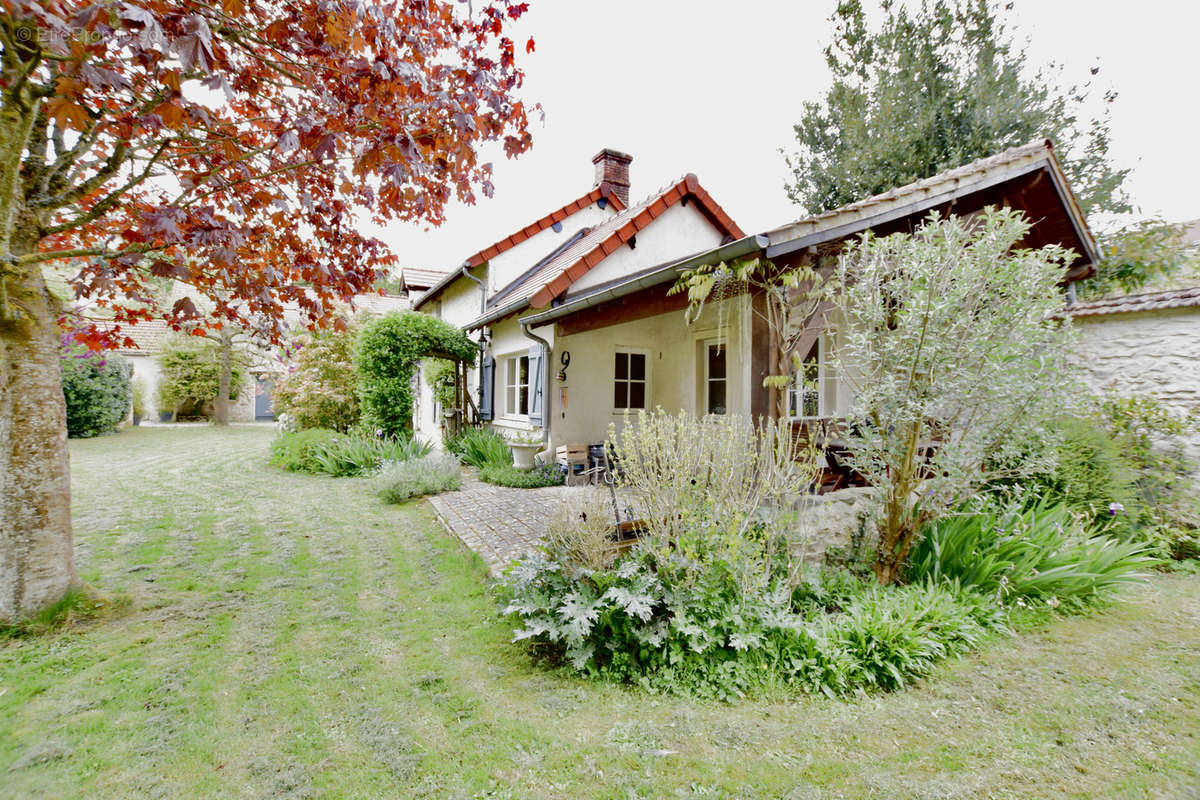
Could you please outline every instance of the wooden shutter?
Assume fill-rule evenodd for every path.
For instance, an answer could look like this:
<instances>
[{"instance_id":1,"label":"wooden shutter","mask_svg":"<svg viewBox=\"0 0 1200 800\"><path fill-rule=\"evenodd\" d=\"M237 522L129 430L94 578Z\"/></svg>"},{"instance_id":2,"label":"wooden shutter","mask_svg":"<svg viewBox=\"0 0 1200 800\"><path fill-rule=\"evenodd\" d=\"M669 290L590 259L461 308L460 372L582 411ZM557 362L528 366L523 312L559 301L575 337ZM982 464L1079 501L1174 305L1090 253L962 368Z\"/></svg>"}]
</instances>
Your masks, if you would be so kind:
<instances>
[{"instance_id":1,"label":"wooden shutter","mask_svg":"<svg viewBox=\"0 0 1200 800\"><path fill-rule=\"evenodd\" d=\"M488 354L482 358L481 381L479 415L481 420L493 420L495 358Z\"/></svg>"},{"instance_id":2,"label":"wooden shutter","mask_svg":"<svg viewBox=\"0 0 1200 800\"><path fill-rule=\"evenodd\" d=\"M528 352L530 389L530 400L528 417L531 425L542 426L545 418L545 405L544 390L545 378L544 374L545 366L545 351L542 345L538 344L531 347Z\"/></svg>"}]
</instances>

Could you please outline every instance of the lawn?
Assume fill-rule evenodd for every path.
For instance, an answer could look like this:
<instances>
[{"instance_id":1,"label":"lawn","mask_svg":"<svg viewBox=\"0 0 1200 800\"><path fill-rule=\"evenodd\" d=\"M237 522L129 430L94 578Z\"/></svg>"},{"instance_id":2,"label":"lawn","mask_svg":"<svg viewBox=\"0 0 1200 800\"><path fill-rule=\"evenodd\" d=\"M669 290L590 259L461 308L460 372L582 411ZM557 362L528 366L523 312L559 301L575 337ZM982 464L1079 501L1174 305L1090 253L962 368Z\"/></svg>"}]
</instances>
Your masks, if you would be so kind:
<instances>
[{"instance_id":1,"label":"lawn","mask_svg":"<svg viewBox=\"0 0 1200 800\"><path fill-rule=\"evenodd\" d=\"M1016 638L995 638L967 659L949 662L913 690L844 702L818 698L760 700L729 706L659 696L542 671L514 647L488 593L483 563L444 531L424 501L388 507L369 495L364 480L312 477L275 470L265 463L272 429L183 427L133 430L71 444L77 559L81 577L114 601L96 616L49 634L0 642L0 797L657 798L661 797L918 798L1197 797L1200 784L1200 579L1182 574L1157 576L1096 615L1053 620Z\"/></svg>"}]
</instances>

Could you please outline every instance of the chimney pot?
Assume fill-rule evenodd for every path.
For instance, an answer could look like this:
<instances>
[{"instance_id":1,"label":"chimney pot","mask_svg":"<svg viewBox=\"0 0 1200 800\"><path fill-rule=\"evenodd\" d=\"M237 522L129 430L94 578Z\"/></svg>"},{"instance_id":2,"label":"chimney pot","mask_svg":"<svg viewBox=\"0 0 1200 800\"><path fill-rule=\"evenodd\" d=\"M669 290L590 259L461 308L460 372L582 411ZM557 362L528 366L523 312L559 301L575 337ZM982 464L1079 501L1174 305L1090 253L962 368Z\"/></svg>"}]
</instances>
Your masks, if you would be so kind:
<instances>
[{"instance_id":1,"label":"chimney pot","mask_svg":"<svg viewBox=\"0 0 1200 800\"><path fill-rule=\"evenodd\" d=\"M628 207L630 186L629 173L629 166L632 160L632 156L610 148L604 148L591 159L595 167L595 187L609 191L618 198L623 206Z\"/></svg>"}]
</instances>

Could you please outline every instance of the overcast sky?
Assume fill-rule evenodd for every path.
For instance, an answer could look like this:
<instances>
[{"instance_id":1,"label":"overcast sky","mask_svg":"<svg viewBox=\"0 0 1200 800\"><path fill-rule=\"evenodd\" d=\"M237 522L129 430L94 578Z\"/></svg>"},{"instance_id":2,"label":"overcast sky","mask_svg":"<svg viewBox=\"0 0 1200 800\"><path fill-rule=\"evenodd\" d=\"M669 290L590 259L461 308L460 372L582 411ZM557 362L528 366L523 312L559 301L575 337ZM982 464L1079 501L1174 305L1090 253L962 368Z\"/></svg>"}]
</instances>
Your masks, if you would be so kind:
<instances>
[{"instance_id":1,"label":"overcast sky","mask_svg":"<svg viewBox=\"0 0 1200 800\"><path fill-rule=\"evenodd\" d=\"M524 97L543 105L546 119L533 127L533 150L513 161L496 156L495 195L472 207L453 205L441 229L396 224L375 233L391 245L401 265L449 269L476 251L589 190L593 181L592 155L605 146L631 153L631 197L636 199L691 171L748 234L777 226L802 215L783 192L788 172L780 149L792 147L792 130L805 100L819 99L829 82L821 51L830 37L833 0L741 0L718 3L707 0L530 0L531 9L516 31L520 43L532 34L538 49L522 61L527 73ZM1113 159L1134 171L1126 184L1144 216L1158 214L1173 222L1200 218L1200 103L1195 92L1200 74L1200 4L1187 0L1016 0L1015 23L1036 62L1063 62L1066 80L1082 80L1098 58L1101 84L1120 93L1113 112Z\"/></svg>"}]
</instances>

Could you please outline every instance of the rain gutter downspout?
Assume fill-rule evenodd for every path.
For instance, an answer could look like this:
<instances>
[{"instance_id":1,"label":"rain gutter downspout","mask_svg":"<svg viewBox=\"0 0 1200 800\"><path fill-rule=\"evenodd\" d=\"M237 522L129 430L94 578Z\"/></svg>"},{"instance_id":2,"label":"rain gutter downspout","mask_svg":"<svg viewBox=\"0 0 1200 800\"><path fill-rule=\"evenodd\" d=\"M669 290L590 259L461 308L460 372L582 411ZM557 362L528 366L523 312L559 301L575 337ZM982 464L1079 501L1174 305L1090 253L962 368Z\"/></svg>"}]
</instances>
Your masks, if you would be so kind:
<instances>
[{"instance_id":1,"label":"rain gutter downspout","mask_svg":"<svg viewBox=\"0 0 1200 800\"><path fill-rule=\"evenodd\" d=\"M548 341L532 332L527 322L521 321L522 333L528 338L542 345L545 351L542 368L543 412L543 423L542 427L543 443L547 449L550 445L550 432L552 416L550 412L550 392L551 388L550 375L550 367L552 348Z\"/></svg>"},{"instance_id":2,"label":"rain gutter downspout","mask_svg":"<svg viewBox=\"0 0 1200 800\"><path fill-rule=\"evenodd\" d=\"M486 285L484 281L472 275L470 272L469 262L464 262L461 268L461 274L465 277L474 282L480 287L481 299L481 316L486 308L487 292ZM479 357L477 373L479 377L479 381L477 389L478 394L482 403L483 392L484 338L481 330L481 336L479 344ZM464 417L466 416L464 409Z\"/></svg>"}]
</instances>

